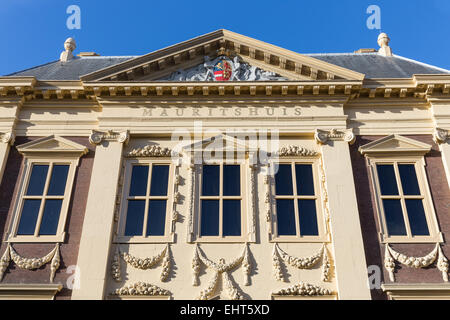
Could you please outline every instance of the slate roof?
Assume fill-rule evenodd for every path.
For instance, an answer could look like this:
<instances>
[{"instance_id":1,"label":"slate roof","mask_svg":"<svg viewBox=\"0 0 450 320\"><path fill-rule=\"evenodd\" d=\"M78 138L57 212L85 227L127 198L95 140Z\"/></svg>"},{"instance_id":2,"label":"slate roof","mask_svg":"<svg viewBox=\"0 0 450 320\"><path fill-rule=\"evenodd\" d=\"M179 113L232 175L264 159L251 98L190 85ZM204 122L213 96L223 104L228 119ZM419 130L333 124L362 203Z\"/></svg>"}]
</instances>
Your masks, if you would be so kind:
<instances>
[{"instance_id":1,"label":"slate roof","mask_svg":"<svg viewBox=\"0 0 450 320\"><path fill-rule=\"evenodd\" d=\"M415 74L450 74L450 71L399 56L388 57L380 55L376 53L344 53L322 54L305 54L305 55L352 70L365 74L367 78L410 78ZM34 76L39 80L79 80L80 76L120 63L139 56L97 56L93 57L75 57L75 59L65 62L56 61L32 68L7 75L8 76Z\"/></svg>"}]
</instances>

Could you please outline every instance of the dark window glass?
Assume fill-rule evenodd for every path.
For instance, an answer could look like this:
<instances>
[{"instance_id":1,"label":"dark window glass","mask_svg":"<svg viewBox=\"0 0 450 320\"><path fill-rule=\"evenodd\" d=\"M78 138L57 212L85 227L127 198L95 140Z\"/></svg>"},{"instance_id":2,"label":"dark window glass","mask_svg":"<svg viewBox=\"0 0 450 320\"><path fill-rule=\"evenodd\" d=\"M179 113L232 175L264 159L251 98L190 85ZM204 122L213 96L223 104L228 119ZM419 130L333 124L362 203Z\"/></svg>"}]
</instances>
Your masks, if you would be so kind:
<instances>
[{"instance_id":1,"label":"dark window glass","mask_svg":"<svg viewBox=\"0 0 450 320\"><path fill-rule=\"evenodd\" d=\"M43 195L46 180L49 167L48 165L33 165L31 174L26 194L29 195L34 196Z\"/></svg>"},{"instance_id":2,"label":"dark window glass","mask_svg":"<svg viewBox=\"0 0 450 320\"><path fill-rule=\"evenodd\" d=\"M220 166L216 165L205 165L203 166L202 189L202 195L207 196L218 196L219 194L220 176Z\"/></svg>"},{"instance_id":3,"label":"dark window glass","mask_svg":"<svg viewBox=\"0 0 450 320\"><path fill-rule=\"evenodd\" d=\"M296 235L295 211L294 210L294 200L280 200L276 200L277 214L277 223L278 235L282 236L283 235Z\"/></svg>"},{"instance_id":4,"label":"dark window glass","mask_svg":"<svg viewBox=\"0 0 450 320\"><path fill-rule=\"evenodd\" d=\"M393 236L402 235L406 235L406 229L404 221L403 216L400 200L385 199L383 202L387 226L389 235Z\"/></svg>"},{"instance_id":5,"label":"dark window glass","mask_svg":"<svg viewBox=\"0 0 450 320\"><path fill-rule=\"evenodd\" d=\"M416 173L415 168L415 166L411 164L402 164L398 165L399 172L402 184L403 192L404 195L420 195L420 191Z\"/></svg>"},{"instance_id":6,"label":"dark window glass","mask_svg":"<svg viewBox=\"0 0 450 320\"><path fill-rule=\"evenodd\" d=\"M142 236L143 230L143 225L145 210L145 200L129 200L128 203L125 231L125 236L133 236L137 235Z\"/></svg>"},{"instance_id":7,"label":"dark window glass","mask_svg":"<svg viewBox=\"0 0 450 320\"><path fill-rule=\"evenodd\" d=\"M238 165L224 165L223 168L223 195L226 196L239 196L240 194L240 166Z\"/></svg>"},{"instance_id":8,"label":"dark window glass","mask_svg":"<svg viewBox=\"0 0 450 320\"><path fill-rule=\"evenodd\" d=\"M295 167L296 175L297 195L306 195L304 196L314 195L314 182L313 178L312 165L308 164L296 164Z\"/></svg>"},{"instance_id":9,"label":"dark window glass","mask_svg":"<svg viewBox=\"0 0 450 320\"><path fill-rule=\"evenodd\" d=\"M382 196L383 195L398 195L398 190L397 185L394 168L393 165L377 165L377 169L379 181Z\"/></svg>"},{"instance_id":10,"label":"dark window glass","mask_svg":"<svg viewBox=\"0 0 450 320\"><path fill-rule=\"evenodd\" d=\"M19 225L17 233L19 235L34 235L36 224L37 219L39 212L41 200L36 200L25 200L23 206Z\"/></svg>"},{"instance_id":11,"label":"dark window glass","mask_svg":"<svg viewBox=\"0 0 450 320\"><path fill-rule=\"evenodd\" d=\"M62 200L49 199L45 201L44 210L40 227L39 235L56 235L61 209L62 204Z\"/></svg>"},{"instance_id":12,"label":"dark window glass","mask_svg":"<svg viewBox=\"0 0 450 320\"><path fill-rule=\"evenodd\" d=\"M165 229L166 207L166 200L150 200L149 203L148 215L147 228L147 236L163 236L165 233Z\"/></svg>"},{"instance_id":13,"label":"dark window glass","mask_svg":"<svg viewBox=\"0 0 450 320\"><path fill-rule=\"evenodd\" d=\"M67 179L69 169L69 165L54 165L52 171L51 177L48 190L47 195L57 195L62 196L64 195Z\"/></svg>"},{"instance_id":14,"label":"dark window glass","mask_svg":"<svg viewBox=\"0 0 450 320\"><path fill-rule=\"evenodd\" d=\"M219 200L201 200L201 236L219 236Z\"/></svg>"},{"instance_id":15,"label":"dark window glass","mask_svg":"<svg viewBox=\"0 0 450 320\"><path fill-rule=\"evenodd\" d=\"M241 200L223 200L223 236L241 236Z\"/></svg>"},{"instance_id":16,"label":"dark window glass","mask_svg":"<svg viewBox=\"0 0 450 320\"><path fill-rule=\"evenodd\" d=\"M166 196L167 194L168 184L169 170L169 166L167 165L153 165L152 168L151 186L150 195L153 196Z\"/></svg>"},{"instance_id":17,"label":"dark window glass","mask_svg":"<svg viewBox=\"0 0 450 320\"><path fill-rule=\"evenodd\" d=\"M292 178L292 174L291 165L289 164L279 164L277 174L276 172L275 179L276 195L293 195Z\"/></svg>"},{"instance_id":18,"label":"dark window glass","mask_svg":"<svg viewBox=\"0 0 450 320\"><path fill-rule=\"evenodd\" d=\"M130 188L129 195L132 196L144 196L146 195L148 176L149 166L143 166L137 165L132 167L132 172Z\"/></svg>"},{"instance_id":19,"label":"dark window glass","mask_svg":"<svg viewBox=\"0 0 450 320\"><path fill-rule=\"evenodd\" d=\"M425 214L422 200L418 199L412 199L410 200L405 200L406 204L407 212L411 230L412 236L425 236L430 234L428 228Z\"/></svg>"},{"instance_id":20,"label":"dark window glass","mask_svg":"<svg viewBox=\"0 0 450 320\"><path fill-rule=\"evenodd\" d=\"M315 200L298 200L299 219L300 225L300 232L301 236L318 236L318 230L316 210L316 205Z\"/></svg>"}]
</instances>

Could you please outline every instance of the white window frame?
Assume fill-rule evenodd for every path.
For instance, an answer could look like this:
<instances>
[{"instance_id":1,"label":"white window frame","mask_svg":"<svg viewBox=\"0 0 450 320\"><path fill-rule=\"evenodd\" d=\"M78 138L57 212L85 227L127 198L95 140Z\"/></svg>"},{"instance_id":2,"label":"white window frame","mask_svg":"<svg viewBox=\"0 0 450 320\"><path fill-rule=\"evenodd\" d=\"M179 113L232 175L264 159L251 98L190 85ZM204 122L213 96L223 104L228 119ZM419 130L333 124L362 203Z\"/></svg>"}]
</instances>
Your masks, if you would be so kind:
<instances>
[{"instance_id":1,"label":"white window frame","mask_svg":"<svg viewBox=\"0 0 450 320\"><path fill-rule=\"evenodd\" d=\"M425 161L423 156L405 156L397 157L396 156L379 158L374 156L369 158L372 186L375 192L376 206L378 214L378 218L381 229L380 237L382 243L432 243L443 242L442 234L440 233L429 187L425 167ZM422 199L426 219L429 232L429 236L412 236L407 212L405 204L405 200L410 198L415 199ZM401 203L404 222L407 234L407 236L389 235L382 200L387 199L399 199ZM390 164L394 166L399 196L382 196L378 177L377 166L381 164ZM421 196L407 196L403 195L402 186L398 169L398 164L409 164L414 165Z\"/></svg>"},{"instance_id":2,"label":"white window frame","mask_svg":"<svg viewBox=\"0 0 450 320\"><path fill-rule=\"evenodd\" d=\"M114 240L115 243L174 243L174 232L172 232L172 215L174 196L174 190L173 186L175 166L170 158L160 158L156 159L152 158L144 158L140 159L130 159L126 161L124 176L124 188L121 196L120 211L120 215L117 235ZM136 165L146 165L150 166L157 165L169 165L169 171L167 196L148 196L151 185L151 177L152 173L150 168L147 183L147 189L146 196L131 197L140 200L145 200L146 204L144 213L143 234L146 229L148 216L148 204L150 199L167 200L166 211L165 229L164 236L125 236L126 216L127 216L128 200L133 200L128 196L131 184L132 172L132 168Z\"/></svg>"},{"instance_id":3,"label":"white window frame","mask_svg":"<svg viewBox=\"0 0 450 320\"><path fill-rule=\"evenodd\" d=\"M269 234L270 238L270 242L289 243L289 242L318 243L329 242L330 240L326 228L325 214L322 196L322 188L320 184L319 172L320 158L316 156L314 157L283 157L276 160L271 160L269 165L273 168L275 164L290 164L292 169L292 182L294 195L290 196L277 196L275 186L275 176L270 176L271 182L269 186L270 194L271 228L272 232ZM298 209L297 199L315 199L316 203L316 211L318 231L318 236L301 236L300 233ZM294 204L296 227L296 235L278 235L276 199L290 199L294 200ZM298 196L296 189L297 189L293 166L296 164L312 164L314 189L315 195L313 196Z\"/></svg>"},{"instance_id":4,"label":"white window frame","mask_svg":"<svg viewBox=\"0 0 450 320\"><path fill-rule=\"evenodd\" d=\"M197 169L196 172L197 178L195 204L196 238L195 242L204 243L228 242L232 243L236 242L240 243L248 241L247 232L247 202L248 194L247 196L248 178L247 180L248 170L247 160L225 160L221 161L213 162L201 165L197 165ZM223 201L227 199L233 200L241 200L241 236L223 236L223 211L222 213ZM215 200L219 200L219 236L201 236L201 200L209 200L207 199ZM205 196L201 195L203 176L203 165L220 165L220 189L219 196ZM240 165L240 184L241 192L240 196L223 196L223 165Z\"/></svg>"},{"instance_id":5,"label":"white window frame","mask_svg":"<svg viewBox=\"0 0 450 320\"><path fill-rule=\"evenodd\" d=\"M52 135L48 137L42 138L17 146L18 151L24 156L23 172L20 178L18 193L14 204L13 217L6 242L17 243L62 243L65 239L65 228L73 187L76 169L79 164L79 158L88 152L87 148L74 142L61 137ZM69 165L69 169L64 194L64 196L27 196L26 192L31 175L31 172L34 165L49 165L44 190L44 195L46 195L51 176L53 166L58 164ZM59 219L56 235L39 235L38 233L42 219L43 211L45 204L42 200L49 199L58 199L63 199ZM20 222L23 205L25 199L41 199L40 209L36 223L34 235L17 235L18 228Z\"/></svg>"}]
</instances>

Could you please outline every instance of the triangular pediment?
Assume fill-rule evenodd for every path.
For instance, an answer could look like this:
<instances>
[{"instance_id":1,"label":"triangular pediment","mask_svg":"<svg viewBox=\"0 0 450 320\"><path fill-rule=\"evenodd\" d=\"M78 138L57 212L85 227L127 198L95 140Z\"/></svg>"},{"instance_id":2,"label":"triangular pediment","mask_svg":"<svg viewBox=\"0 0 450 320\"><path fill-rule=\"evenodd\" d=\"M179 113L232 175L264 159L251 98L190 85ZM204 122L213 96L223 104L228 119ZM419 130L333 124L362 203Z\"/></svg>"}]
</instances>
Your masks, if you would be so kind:
<instances>
[{"instance_id":1,"label":"triangular pediment","mask_svg":"<svg viewBox=\"0 0 450 320\"><path fill-rule=\"evenodd\" d=\"M235 137L224 134L220 134L215 136L209 137L204 139L182 147L185 152L201 152L203 151L236 152L255 151L257 148L250 145L244 141Z\"/></svg>"},{"instance_id":2,"label":"triangular pediment","mask_svg":"<svg viewBox=\"0 0 450 320\"><path fill-rule=\"evenodd\" d=\"M33 141L23 144L16 146L17 150L22 154L26 156L35 155L48 154L52 153L57 154L68 156L80 157L88 152L88 150L85 146L59 136L52 135L47 137L37 139Z\"/></svg>"},{"instance_id":3,"label":"triangular pediment","mask_svg":"<svg viewBox=\"0 0 450 320\"><path fill-rule=\"evenodd\" d=\"M235 77L234 81L271 81L270 76L282 81L309 80L332 80L336 79L353 80L364 80L364 75L360 73L313 58L303 55L226 30L219 30L148 54L147 54L101 70L82 76L81 81L171 81L187 81L180 77L176 77L177 72L186 72L191 69L196 68L206 63L210 63L220 57L225 57L233 61L237 58L243 66L243 71L253 68L254 73L265 73L263 77ZM205 77L199 77L199 81L212 81Z\"/></svg>"},{"instance_id":4,"label":"triangular pediment","mask_svg":"<svg viewBox=\"0 0 450 320\"><path fill-rule=\"evenodd\" d=\"M366 155L371 155L393 153L406 153L425 154L430 151L432 146L422 142L409 138L399 135L395 134L388 136L369 143L360 147L359 150L361 154Z\"/></svg>"}]
</instances>

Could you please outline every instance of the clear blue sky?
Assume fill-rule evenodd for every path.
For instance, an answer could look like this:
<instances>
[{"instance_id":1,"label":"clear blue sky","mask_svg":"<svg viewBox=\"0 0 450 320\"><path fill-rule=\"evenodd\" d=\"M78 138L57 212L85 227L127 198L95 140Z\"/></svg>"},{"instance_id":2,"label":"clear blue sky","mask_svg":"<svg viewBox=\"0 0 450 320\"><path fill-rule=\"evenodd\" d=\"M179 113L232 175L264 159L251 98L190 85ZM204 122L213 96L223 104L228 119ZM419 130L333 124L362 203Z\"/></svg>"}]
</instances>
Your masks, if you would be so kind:
<instances>
[{"instance_id":1,"label":"clear blue sky","mask_svg":"<svg viewBox=\"0 0 450 320\"><path fill-rule=\"evenodd\" d=\"M0 76L58 59L65 39L70 36L75 38L77 45L76 53L83 51L94 51L102 55L141 55L222 28L226 29L301 53L352 52L360 48L378 48L376 41L379 31L366 28L366 21L369 16L366 12L368 5L378 5L381 9L381 29L391 37L391 46L396 54L444 68L450 69L450 0L444 0L382 0L315 0L241 1L152 0L148 1L138 0L2 0L0 7ZM67 7L74 4L81 8L81 30L69 30L66 26L66 21L69 16L66 12Z\"/></svg>"}]
</instances>

